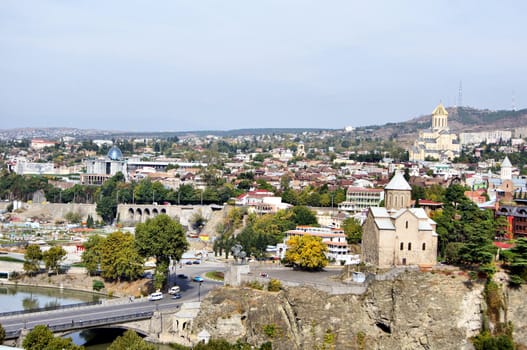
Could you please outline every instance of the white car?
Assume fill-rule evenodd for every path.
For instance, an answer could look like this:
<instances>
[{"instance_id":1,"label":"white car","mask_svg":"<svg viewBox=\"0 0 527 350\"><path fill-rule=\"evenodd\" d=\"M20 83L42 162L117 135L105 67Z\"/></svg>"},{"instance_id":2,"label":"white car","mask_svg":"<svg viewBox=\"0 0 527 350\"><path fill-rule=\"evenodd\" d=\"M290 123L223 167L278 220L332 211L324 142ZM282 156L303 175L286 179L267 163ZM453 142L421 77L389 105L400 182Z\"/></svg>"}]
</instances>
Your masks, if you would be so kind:
<instances>
[{"instance_id":1,"label":"white car","mask_svg":"<svg viewBox=\"0 0 527 350\"><path fill-rule=\"evenodd\" d=\"M174 286L169 289L168 293L172 295L178 294L180 291L180 287L178 286Z\"/></svg>"},{"instance_id":2,"label":"white car","mask_svg":"<svg viewBox=\"0 0 527 350\"><path fill-rule=\"evenodd\" d=\"M159 300L163 299L163 293L159 292L154 292L156 293L153 293L148 296L148 300L152 301Z\"/></svg>"}]
</instances>

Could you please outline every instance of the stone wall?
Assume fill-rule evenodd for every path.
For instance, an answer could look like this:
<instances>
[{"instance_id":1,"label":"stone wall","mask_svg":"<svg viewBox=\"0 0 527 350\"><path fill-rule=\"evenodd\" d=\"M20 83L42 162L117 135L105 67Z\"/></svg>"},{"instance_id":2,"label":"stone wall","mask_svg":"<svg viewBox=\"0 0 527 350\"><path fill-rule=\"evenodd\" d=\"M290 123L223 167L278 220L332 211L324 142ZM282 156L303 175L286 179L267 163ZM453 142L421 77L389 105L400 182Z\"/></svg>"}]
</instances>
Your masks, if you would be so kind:
<instances>
[{"instance_id":1,"label":"stone wall","mask_svg":"<svg viewBox=\"0 0 527 350\"><path fill-rule=\"evenodd\" d=\"M178 218L181 224L188 227L191 219L196 213L200 213L206 220L210 220L217 211L213 211L212 206L206 205L194 205L190 206L176 205L166 205L134 204L118 204L117 213L120 222L127 226L127 225L132 226L140 222L144 222L148 219L160 214L166 214L173 218Z\"/></svg>"},{"instance_id":2,"label":"stone wall","mask_svg":"<svg viewBox=\"0 0 527 350\"><path fill-rule=\"evenodd\" d=\"M94 220L101 220L96 211L96 204L66 203L23 203L22 208L16 211L14 215L24 220L29 219L36 218L50 221L63 220L66 214L71 212L80 214L83 220L87 219L88 215L92 216Z\"/></svg>"}]
</instances>

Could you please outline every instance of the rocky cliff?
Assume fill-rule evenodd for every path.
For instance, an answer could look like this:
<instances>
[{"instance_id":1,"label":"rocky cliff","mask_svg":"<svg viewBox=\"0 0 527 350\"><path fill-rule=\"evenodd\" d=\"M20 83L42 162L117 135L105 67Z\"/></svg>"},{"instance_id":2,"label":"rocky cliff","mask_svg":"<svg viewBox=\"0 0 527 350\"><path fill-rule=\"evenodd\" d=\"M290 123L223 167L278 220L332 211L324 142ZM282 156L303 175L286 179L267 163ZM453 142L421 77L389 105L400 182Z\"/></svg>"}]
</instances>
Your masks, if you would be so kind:
<instances>
[{"instance_id":1,"label":"rocky cliff","mask_svg":"<svg viewBox=\"0 0 527 350\"><path fill-rule=\"evenodd\" d=\"M286 289L276 293L244 288L221 288L211 293L203 302L200 313L194 323L193 332L197 333L205 328L214 337L235 341L240 338L258 346L267 341L272 342L274 349L473 349L468 338L479 333L481 327L482 311L485 307L482 295L483 284L471 282L464 273L447 274L410 272L402 274L393 280L374 282L364 295L330 295L316 289L300 287ZM515 329L514 337L517 342L527 344L527 311L522 304L526 294L525 290L508 291L508 319L513 322Z\"/></svg>"}]
</instances>

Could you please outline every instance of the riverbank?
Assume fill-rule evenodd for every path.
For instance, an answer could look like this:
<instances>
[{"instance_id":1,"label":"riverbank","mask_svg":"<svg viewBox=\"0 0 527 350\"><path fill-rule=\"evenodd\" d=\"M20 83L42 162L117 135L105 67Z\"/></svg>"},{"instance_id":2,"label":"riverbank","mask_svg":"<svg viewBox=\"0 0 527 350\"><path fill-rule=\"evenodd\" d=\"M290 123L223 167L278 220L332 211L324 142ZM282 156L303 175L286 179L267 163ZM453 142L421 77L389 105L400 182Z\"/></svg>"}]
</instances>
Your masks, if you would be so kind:
<instances>
[{"instance_id":1,"label":"riverbank","mask_svg":"<svg viewBox=\"0 0 527 350\"><path fill-rule=\"evenodd\" d=\"M16 280L4 281L2 283L6 284L31 286L36 287L59 288L80 291L97 293L103 295L111 297L140 297L148 294L151 290L151 280L147 279L143 279L131 282L105 282L101 277L95 276L89 276L85 273L75 273L69 272L64 274L54 275L40 274L32 277L24 276ZM104 288L99 291L93 291L93 281L100 281L104 284Z\"/></svg>"}]
</instances>

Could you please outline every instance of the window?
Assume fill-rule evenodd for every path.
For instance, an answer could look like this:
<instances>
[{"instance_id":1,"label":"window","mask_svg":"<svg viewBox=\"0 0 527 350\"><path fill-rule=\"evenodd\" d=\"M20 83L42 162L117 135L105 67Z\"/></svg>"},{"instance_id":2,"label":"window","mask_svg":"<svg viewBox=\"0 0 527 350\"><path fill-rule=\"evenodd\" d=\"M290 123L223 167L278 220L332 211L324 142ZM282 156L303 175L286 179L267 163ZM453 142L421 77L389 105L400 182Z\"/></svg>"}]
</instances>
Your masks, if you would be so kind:
<instances>
[{"instance_id":1,"label":"window","mask_svg":"<svg viewBox=\"0 0 527 350\"><path fill-rule=\"evenodd\" d=\"M404 244L402 241L400 244L400 250L403 250L404 248Z\"/></svg>"},{"instance_id":2,"label":"window","mask_svg":"<svg viewBox=\"0 0 527 350\"><path fill-rule=\"evenodd\" d=\"M406 229L408 229L408 221L406 221Z\"/></svg>"},{"instance_id":3,"label":"window","mask_svg":"<svg viewBox=\"0 0 527 350\"><path fill-rule=\"evenodd\" d=\"M408 250L411 251L411 242L409 242L408 245Z\"/></svg>"},{"instance_id":4,"label":"window","mask_svg":"<svg viewBox=\"0 0 527 350\"><path fill-rule=\"evenodd\" d=\"M423 242L422 245L422 250L425 251L426 249L426 243Z\"/></svg>"}]
</instances>

